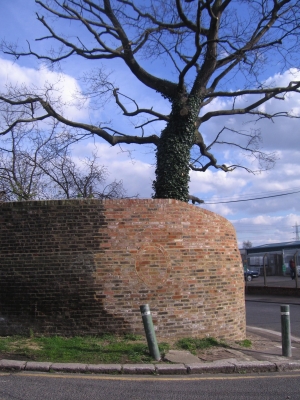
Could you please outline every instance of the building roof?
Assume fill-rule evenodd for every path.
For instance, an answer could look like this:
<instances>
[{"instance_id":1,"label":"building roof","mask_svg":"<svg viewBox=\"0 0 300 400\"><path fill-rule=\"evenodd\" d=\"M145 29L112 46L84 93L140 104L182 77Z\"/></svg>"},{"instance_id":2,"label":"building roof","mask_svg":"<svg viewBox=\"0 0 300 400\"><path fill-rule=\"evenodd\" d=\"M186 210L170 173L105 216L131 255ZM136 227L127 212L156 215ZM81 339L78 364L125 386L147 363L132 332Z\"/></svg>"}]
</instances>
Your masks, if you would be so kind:
<instances>
[{"instance_id":1,"label":"building roof","mask_svg":"<svg viewBox=\"0 0 300 400\"><path fill-rule=\"evenodd\" d=\"M292 249L300 249L300 241L291 241L289 242L273 243L257 246L247 249L247 254L260 253L264 253L268 252L285 250Z\"/></svg>"}]
</instances>

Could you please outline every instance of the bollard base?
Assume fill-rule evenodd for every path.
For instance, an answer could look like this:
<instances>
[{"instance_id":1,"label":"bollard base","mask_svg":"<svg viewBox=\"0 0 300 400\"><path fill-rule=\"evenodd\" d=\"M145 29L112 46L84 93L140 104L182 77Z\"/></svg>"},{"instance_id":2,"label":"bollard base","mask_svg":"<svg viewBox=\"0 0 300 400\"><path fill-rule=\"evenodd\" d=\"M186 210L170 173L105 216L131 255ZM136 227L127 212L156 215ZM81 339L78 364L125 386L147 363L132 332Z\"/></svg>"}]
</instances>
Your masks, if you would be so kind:
<instances>
[{"instance_id":1,"label":"bollard base","mask_svg":"<svg viewBox=\"0 0 300 400\"><path fill-rule=\"evenodd\" d=\"M141 305L140 308L141 313L145 332L146 333L146 337L150 354L156 361L160 361L161 357L158 346L155 333L151 314L149 305L147 304L145 305Z\"/></svg>"}]
</instances>

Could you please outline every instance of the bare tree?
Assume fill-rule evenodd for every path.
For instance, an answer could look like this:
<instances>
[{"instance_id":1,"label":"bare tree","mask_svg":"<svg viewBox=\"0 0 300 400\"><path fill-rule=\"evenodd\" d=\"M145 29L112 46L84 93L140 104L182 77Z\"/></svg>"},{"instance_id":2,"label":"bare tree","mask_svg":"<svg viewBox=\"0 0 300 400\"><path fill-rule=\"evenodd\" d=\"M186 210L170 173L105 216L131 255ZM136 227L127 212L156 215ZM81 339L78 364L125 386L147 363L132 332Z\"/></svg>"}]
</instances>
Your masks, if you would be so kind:
<instances>
[{"instance_id":1,"label":"bare tree","mask_svg":"<svg viewBox=\"0 0 300 400\"><path fill-rule=\"evenodd\" d=\"M219 145L232 146L256 158L260 164L260 168L270 168L275 162L274 154L263 153L259 148L260 135L258 131L242 132L229 129L225 126L210 139L206 139L202 132L205 123L219 117L250 115L254 120L296 116L285 111L269 113L260 107L269 101L282 100L289 92L299 92L300 82L291 80L285 87L277 87L262 78L266 67L280 65L282 69L299 66L299 38L300 4L298 0L259 0L255 1L237 0L146 0L142 1L126 0L35 0L42 10L37 15L38 21L44 26L46 33L39 41L52 44L44 54L37 53L30 43L27 49L18 49L13 45L3 42L2 51L15 57L33 56L53 66L71 57L81 57L92 62L104 59L107 63L121 60L131 74L147 87L161 94L170 104L170 112L165 114L151 105L146 108L140 107L136 101L122 91L122 86L115 87L103 70L92 70L86 76L87 89L85 94L96 102L110 92L124 116L130 119L139 118L135 125L141 131L140 135L130 131L119 132L110 125L84 123L66 118L57 104L51 97L51 89L36 91L24 87L19 89L11 88L0 96L1 104L8 104L14 109L15 121L10 124L2 124L1 133L6 134L19 123L34 122L52 117L63 124L100 137L112 145L121 144L153 144L156 148L156 178L153 184L155 198L172 198L188 201L189 170L204 172L211 167L228 172L238 167L248 168L239 164L227 165L217 159L214 150ZM207 110L207 106L217 99L231 99L231 106L225 109ZM152 64L157 62L160 70L163 61L168 72L168 80L161 74L153 75ZM158 121L165 121L165 126L159 137L151 127ZM66 22L63 36L55 23L61 20ZM241 105L243 96L247 96L247 105Z\"/></svg>"},{"instance_id":2,"label":"bare tree","mask_svg":"<svg viewBox=\"0 0 300 400\"><path fill-rule=\"evenodd\" d=\"M50 181L51 190L54 198L67 198L67 199L79 197L84 198L95 198L104 199L123 198L128 197L122 181L114 181L108 184L106 183L109 173L107 167L98 165L98 158L95 152L92 157L88 157L78 160L76 164L67 148L64 153L60 154L55 158L50 160L46 164L40 163L39 167Z\"/></svg>"},{"instance_id":3,"label":"bare tree","mask_svg":"<svg viewBox=\"0 0 300 400\"><path fill-rule=\"evenodd\" d=\"M42 199L47 198L45 190L47 183L43 177L42 171L39 169L38 164L45 146L51 141L51 133L44 141L39 133L32 129L29 132L28 129L24 130L21 125L18 125L10 131L10 135L6 136L0 143L0 184L3 195L3 200L10 201L18 201L36 199Z\"/></svg>"},{"instance_id":4,"label":"bare tree","mask_svg":"<svg viewBox=\"0 0 300 400\"><path fill-rule=\"evenodd\" d=\"M248 240L247 241L243 241L243 249L247 249L252 248L252 242Z\"/></svg>"},{"instance_id":5,"label":"bare tree","mask_svg":"<svg viewBox=\"0 0 300 400\"><path fill-rule=\"evenodd\" d=\"M90 158L74 161L70 147L73 141L71 136L54 121L51 131L41 132L37 129L28 130L28 126L17 124L0 142L0 201L13 201L51 199L66 199L79 197L107 198L125 198L126 194L122 181L115 181L107 183L109 173L107 168L99 165L99 160L96 153Z\"/></svg>"}]
</instances>

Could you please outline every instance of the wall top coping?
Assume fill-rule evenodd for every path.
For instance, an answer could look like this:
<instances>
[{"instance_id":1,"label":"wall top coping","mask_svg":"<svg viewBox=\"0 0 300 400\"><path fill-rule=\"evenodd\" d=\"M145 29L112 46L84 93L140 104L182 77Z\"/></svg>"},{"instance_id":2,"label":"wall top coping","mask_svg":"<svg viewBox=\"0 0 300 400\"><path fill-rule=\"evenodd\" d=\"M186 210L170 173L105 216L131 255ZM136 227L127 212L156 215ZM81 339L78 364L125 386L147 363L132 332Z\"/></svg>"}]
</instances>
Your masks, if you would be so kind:
<instances>
[{"instance_id":1,"label":"wall top coping","mask_svg":"<svg viewBox=\"0 0 300 400\"><path fill-rule=\"evenodd\" d=\"M222 216L214 212L210 211L198 206L173 199L101 199L75 198L77 199L38 200L34 200L15 202L3 202L0 206L0 213L1 211L1 206L4 210L13 209L21 209L26 210L32 207L36 209L39 206L44 208L60 206L64 207L83 206L101 206L107 210L114 212L114 208L123 207L130 209L134 208L135 206L139 206L139 212L141 207L150 207L169 208L169 206L174 205L183 212L189 212L196 213L196 215L202 215L214 221L221 221L224 223L232 226L231 222Z\"/></svg>"}]
</instances>

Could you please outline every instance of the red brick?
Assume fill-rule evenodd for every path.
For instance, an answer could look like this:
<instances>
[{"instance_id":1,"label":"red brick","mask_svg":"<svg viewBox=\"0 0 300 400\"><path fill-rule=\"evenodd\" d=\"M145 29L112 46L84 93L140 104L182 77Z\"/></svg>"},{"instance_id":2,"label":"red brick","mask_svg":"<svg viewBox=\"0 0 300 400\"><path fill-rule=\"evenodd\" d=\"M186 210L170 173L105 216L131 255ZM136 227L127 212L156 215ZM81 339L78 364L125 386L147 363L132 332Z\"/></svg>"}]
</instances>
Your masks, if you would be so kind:
<instances>
[{"instance_id":1,"label":"red brick","mask_svg":"<svg viewBox=\"0 0 300 400\"><path fill-rule=\"evenodd\" d=\"M35 333L68 335L81 334L99 334L105 332L129 332L144 333L139 306L148 303L153 312L157 335L161 337L212 336L217 338L241 340L245 338L244 280L234 228L227 220L216 214L192 205L173 200L139 200L125 199L113 200L78 199L66 201L3 203L0 208L1 231L0 236L0 317L0 334L28 333L31 328Z\"/></svg>"}]
</instances>

